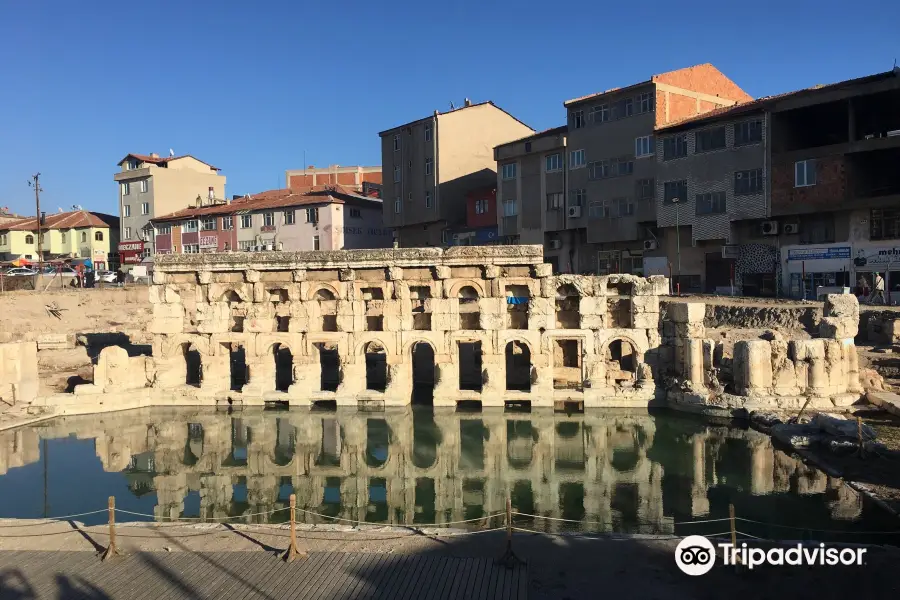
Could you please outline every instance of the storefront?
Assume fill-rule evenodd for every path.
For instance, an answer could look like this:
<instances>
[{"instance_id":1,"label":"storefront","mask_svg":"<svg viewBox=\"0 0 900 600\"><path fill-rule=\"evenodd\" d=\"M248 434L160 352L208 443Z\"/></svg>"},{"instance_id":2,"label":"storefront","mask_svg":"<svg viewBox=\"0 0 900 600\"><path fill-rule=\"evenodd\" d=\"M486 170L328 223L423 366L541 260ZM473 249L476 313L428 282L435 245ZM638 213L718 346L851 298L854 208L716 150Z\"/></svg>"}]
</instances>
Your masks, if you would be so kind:
<instances>
[{"instance_id":1,"label":"storefront","mask_svg":"<svg viewBox=\"0 0 900 600\"><path fill-rule=\"evenodd\" d=\"M783 285L788 297L815 299L817 287L829 287L850 286L853 267L851 257L851 246L846 244L814 246L790 246L782 248L782 255L785 262Z\"/></svg>"},{"instance_id":2,"label":"storefront","mask_svg":"<svg viewBox=\"0 0 900 600\"><path fill-rule=\"evenodd\" d=\"M861 289L864 284L871 292L874 287L875 272L881 274L885 281L885 291L895 299L900 299L900 246L886 246L880 245L876 242L855 244L853 261L855 270L853 285L857 294L863 293Z\"/></svg>"},{"instance_id":3,"label":"storefront","mask_svg":"<svg viewBox=\"0 0 900 600\"><path fill-rule=\"evenodd\" d=\"M118 247L121 262L123 267L139 264L143 260L145 247L143 241L131 241L127 242L119 242Z\"/></svg>"}]
</instances>

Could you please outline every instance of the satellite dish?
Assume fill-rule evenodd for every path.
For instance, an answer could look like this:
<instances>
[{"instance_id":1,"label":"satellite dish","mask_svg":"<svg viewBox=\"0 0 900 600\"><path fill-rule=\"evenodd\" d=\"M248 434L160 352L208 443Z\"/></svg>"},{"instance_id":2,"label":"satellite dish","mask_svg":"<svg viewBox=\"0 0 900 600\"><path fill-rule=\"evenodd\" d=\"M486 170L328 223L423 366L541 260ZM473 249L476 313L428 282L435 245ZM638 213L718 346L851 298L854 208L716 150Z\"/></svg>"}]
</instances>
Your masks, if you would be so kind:
<instances>
[{"instance_id":1,"label":"satellite dish","mask_svg":"<svg viewBox=\"0 0 900 600\"><path fill-rule=\"evenodd\" d=\"M175 154L173 149L170 148L169 152L169 156L172 157L174 157Z\"/></svg>"}]
</instances>

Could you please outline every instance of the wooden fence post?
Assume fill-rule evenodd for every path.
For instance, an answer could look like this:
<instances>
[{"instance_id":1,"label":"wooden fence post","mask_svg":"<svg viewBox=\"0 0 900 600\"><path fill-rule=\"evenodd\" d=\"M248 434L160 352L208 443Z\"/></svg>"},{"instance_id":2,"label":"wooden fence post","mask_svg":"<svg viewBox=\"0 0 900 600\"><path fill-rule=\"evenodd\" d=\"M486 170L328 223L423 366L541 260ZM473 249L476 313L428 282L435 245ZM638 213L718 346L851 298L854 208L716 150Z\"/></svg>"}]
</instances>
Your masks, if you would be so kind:
<instances>
[{"instance_id":1,"label":"wooden fence post","mask_svg":"<svg viewBox=\"0 0 900 600\"><path fill-rule=\"evenodd\" d=\"M284 560L287 562L292 562L296 557L307 558L308 556L307 552L299 550L297 543L295 522L296 506L296 494L290 494L290 540L289 547L284 555Z\"/></svg>"},{"instance_id":2,"label":"wooden fence post","mask_svg":"<svg viewBox=\"0 0 900 600\"><path fill-rule=\"evenodd\" d=\"M101 556L101 560L105 561L119 555L116 543L115 518L115 499L113 495L108 498L108 511L109 533L109 543L107 548Z\"/></svg>"}]
</instances>

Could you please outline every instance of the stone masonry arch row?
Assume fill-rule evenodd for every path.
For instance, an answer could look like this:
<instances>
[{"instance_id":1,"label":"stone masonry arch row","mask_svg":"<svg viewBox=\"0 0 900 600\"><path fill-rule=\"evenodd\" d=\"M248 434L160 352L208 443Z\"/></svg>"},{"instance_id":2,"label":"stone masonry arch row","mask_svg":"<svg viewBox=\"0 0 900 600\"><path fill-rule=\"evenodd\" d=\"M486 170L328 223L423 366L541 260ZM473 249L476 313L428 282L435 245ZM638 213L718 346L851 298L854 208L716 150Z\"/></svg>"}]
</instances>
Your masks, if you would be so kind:
<instances>
[{"instance_id":1,"label":"stone masonry arch row","mask_svg":"<svg viewBox=\"0 0 900 600\"><path fill-rule=\"evenodd\" d=\"M167 340L162 347L162 354L163 358L172 358L181 346L185 344L193 345L202 356L210 356L210 342L207 337L187 334L173 336L172 340Z\"/></svg>"},{"instance_id":2,"label":"stone masonry arch row","mask_svg":"<svg viewBox=\"0 0 900 600\"><path fill-rule=\"evenodd\" d=\"M311 301L317 301L316 294L323 289L332 293L335 300L339 300L343 299L341 292L333 285L326 282L316 282L310 285L306 296L306 300Z\"/></svg>"},{"instance_id":3,"label":"stone masonry arch row","mask_svg":"<svg viewBox=\"0 0 900 600\"><path fill-rule=\"evenodd\" d=\"M460 290L464 287L471 287L476 290L480 298L484 298L489 296L484 287L483 282L470 279L463 279L455 282L450 287L447 293L447 298L457 298Z\"/></svg>"}]
</instances>

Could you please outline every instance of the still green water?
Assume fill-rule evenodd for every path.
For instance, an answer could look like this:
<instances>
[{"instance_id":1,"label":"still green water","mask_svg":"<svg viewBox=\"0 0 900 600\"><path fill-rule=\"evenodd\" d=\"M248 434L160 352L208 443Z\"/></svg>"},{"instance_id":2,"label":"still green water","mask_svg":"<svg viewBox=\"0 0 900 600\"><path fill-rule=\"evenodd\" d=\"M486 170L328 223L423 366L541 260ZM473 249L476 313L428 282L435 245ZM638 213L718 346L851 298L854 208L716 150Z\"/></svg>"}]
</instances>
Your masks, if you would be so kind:
<instances>
[{"instance_id":1,"label":"still green water","mask_svg":"<svg viewBox=\"0 0 900 600\"><path fill-rule=\"evenodd\" d=\"M574 531L679 534L727 532L728 522L690 523L727 516L730 503L740 517L770 524L740 522L738 529L760 537L883 542L900 537L866 532L899 530L897 521L841 483L773 447L768 437L752 430L717 425L667 412L599 411L578 415L492 412L464 413L406 409L379 413L287 411L245 411L232 413L190 409L148 409L59 419L0 433L0 517L32 518L68 515L105 508L108 496L115 496L118 508L144 515L120 515L119 520L231 519L235 522L284 522L290 494L296 494L300 522L321 523L445 524L472 519L459 527L500 526L507 496L511 501L519 527L549 532ZM105 523L105 513L78 518L88 524Z\"/></svg>"}]
</instances>

